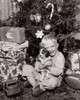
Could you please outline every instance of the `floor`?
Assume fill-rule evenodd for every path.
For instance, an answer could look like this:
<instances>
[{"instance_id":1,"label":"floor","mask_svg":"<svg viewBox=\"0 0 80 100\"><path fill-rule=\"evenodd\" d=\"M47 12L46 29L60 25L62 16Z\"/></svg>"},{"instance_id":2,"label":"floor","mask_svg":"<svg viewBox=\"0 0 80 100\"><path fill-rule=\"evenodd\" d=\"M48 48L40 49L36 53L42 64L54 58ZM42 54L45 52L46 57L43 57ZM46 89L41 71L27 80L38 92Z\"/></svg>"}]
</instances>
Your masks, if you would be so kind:
<instances>
[{"instance_id":1,"label":"floor","mask_svg":"<svg viewBox=\"0 0 80 100\"><path fill-rule=\"evenodd\" d=\"M7 97L3 90L0 91L0 100L80 100L80 90L75 90L69 87L63 82L62 82L61 86L53 91L47 91L43 94L37 97L34 97L32 94L32 88L30 87L31 88L26 88L23 86L23 82L21 81L19 81L19 84L21 88L21 93L18 95L10 97Z\"/></svg>"}]
</instances>

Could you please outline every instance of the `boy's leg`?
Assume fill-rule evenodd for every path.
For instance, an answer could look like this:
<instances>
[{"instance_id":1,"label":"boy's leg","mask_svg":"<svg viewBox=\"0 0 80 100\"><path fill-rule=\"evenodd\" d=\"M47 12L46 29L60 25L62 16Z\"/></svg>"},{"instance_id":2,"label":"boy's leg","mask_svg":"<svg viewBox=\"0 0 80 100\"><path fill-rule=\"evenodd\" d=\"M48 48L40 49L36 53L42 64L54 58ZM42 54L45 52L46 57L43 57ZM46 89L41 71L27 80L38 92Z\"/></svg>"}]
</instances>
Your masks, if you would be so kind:
<instances>
[{"instance_id":1,"label":"boy's leg","mask_svg":"<svg viewBox=\"0 0 80 100\"><path fill-rule=\"evenodd\" d=\"M30 83L34 89L37 85L37 83L34 77L30 77L28 76L27 78Z\"/></svg>"},{"instance_id":2,"label":"boy's leg","mask_svg":"<svg viewBox=\"0 0 80 100\"><path fill-rule=\"evenodd\" d=\"M42 81L40 85L40 87L44 92L46 89L50 90L55 89L55 88L60 86L61 82L62 81L58 78L56 77L52 77L48 79Z\"/></svg>"},{"instance_id":3,"label":"boy's leg","mask_svg":"<svg viewBox=\"0 0 80 100\"><path fill-rule=\"evenodd\" d=\"M29 65L24 65L23 67L23 71L22 76L26 76L28 80L33 87L36 86L37 83L35 79L34 74L33 74L35 70L34 70L33 66Z\"/></svg>"},{"instance_id":4,"label":"boy's leg","mask_svg":"<svg viewBox=\"0 0 80 100\"><path fill-rule=\"evenodd\" d=\"M43 66L40 61L36 61L35 65L35 69L37 72L41 71L39 70L43 68Z\"/></svg>"},{"instance_id":5,"label":"boy's leg","mask_svg":"<svg viewBox=\"0 0 80 100\"><path fill-rule=\"evenodd\" d=\"M44 80L39 84L40 85L33 90L33 94L34 96L38 96L46 91L46 89L51 90L57 88L55 87L59 87L58 86L59 81L58 78L54 77L50 77L52 78Z\"/></svg>"}]
</instances>

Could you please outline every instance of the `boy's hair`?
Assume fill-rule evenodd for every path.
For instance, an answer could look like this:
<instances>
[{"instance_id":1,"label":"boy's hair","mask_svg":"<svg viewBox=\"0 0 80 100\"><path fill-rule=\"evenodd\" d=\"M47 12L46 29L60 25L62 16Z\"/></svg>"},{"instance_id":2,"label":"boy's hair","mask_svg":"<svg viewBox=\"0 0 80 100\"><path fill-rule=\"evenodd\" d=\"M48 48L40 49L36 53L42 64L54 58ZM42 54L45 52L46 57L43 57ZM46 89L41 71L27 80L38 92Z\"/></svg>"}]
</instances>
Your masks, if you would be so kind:
<instances>
[{"instance_id":1,"label":"boy's hair","mask_svg":"<svg viewBox=\"0 0 80 100\"><path fill-rule=\"evenodd\" d=\"M57 41L56 36L55 38L53 34L49 34L47 35L46 35L43 37L40 45L43 46L46 42L48 40L52 40L53 42L57 43Z\"/></svg>"}]
</instances>

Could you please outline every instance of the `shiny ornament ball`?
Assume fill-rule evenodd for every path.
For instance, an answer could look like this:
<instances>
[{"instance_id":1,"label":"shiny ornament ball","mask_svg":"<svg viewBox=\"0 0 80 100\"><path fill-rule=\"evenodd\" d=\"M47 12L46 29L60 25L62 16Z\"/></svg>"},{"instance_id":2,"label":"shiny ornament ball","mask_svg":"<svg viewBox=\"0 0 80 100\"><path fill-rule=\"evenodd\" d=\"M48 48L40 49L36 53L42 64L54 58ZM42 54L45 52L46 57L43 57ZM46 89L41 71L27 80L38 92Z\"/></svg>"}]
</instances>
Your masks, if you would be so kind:
<instances>
[{"instance_id":1,"label":"shiny ornament ball","mask_svg":"<svg viewBox=\"0 0 80 100\"><path fill-rule=\"evenodd\" d=\"M50 24L46 24L45 26L45 30L50 30L51 29L51 25Z\"/></svg>"}]
</instances>

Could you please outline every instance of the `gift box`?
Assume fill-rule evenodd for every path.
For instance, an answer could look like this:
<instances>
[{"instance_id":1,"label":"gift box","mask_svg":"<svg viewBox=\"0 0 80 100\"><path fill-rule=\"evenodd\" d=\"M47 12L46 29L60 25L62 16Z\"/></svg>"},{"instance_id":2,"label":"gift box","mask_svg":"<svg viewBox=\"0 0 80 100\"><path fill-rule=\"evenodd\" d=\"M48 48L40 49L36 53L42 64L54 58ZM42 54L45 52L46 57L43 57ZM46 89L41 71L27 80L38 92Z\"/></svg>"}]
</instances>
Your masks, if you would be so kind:
<instances>
[{"instance_id":1,"label":"gift box","mask_svg":"<svg viewBox=\"0 0 80 100\"><path fill-rule=\"evenodd\" d=\"M5 81L9 79L17 78L17 76L22 74L22 67L24 66L25 62L26 61L23 61L19 63L16 64L16 65L12 62L13 63L9 63L9 60L5 59L7 60L2 59L4 58L0 58L0 77L1 77L3 81Z\"/></svg>"},{"instance_id":2,"label":"gift box","mask_svg":"<svg viewBox=\"0 0 80 100\"><path fill-rule=\"evenodd\" d=\"M23 58L12 59L4 58L0 58L0 63L7 63L7 65L11 66L15 65L15 66L19 63L25 60L21 59Z\"/></svg>"},{"instance_id":3,"label":"gift box","mask_svg":"<svg viewBox=\"0 0 80 100\"><path fill-rule=\"evenodd\" d=\"M2 41L0 41L0 56L1 58L12 59L18 59L16 58L20 59L23 59L24 60L26 56L26 49L20 49L16 50L15 47L16 46L20 45L19 44L10 42Z\"/></svg>"},{"instance_id":4,"label":"gift box","mask_svg":"<svg viewBox=\"0 0 80 100\"><path fill-rule=\"evenodd\" d=\"M20 74L22 74L22 67L24 66L25 62L26 53L26 49L18 49L20 50L16 49L15 50L15 46L18 46L19 44L11 42L1 41L0 42L0 78L4 81L8 79L15 78Z\"/></svg>"},{"instance_id":5,"label":"gift box","mask_svg":"<svg viewBox=\"0 0 80 100\"><path fill-rule=\"evenodd\" d=\"M2 41L6 41L19 43L23 43L25 40L25 28L15 27L0 27L0 40Z\"/></svg>"}]
</instances>

